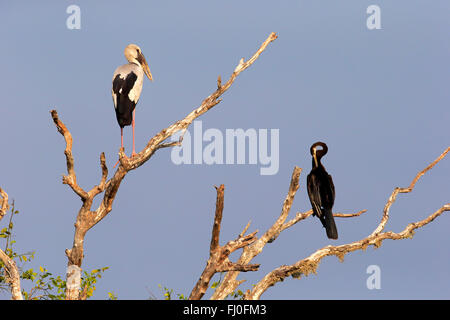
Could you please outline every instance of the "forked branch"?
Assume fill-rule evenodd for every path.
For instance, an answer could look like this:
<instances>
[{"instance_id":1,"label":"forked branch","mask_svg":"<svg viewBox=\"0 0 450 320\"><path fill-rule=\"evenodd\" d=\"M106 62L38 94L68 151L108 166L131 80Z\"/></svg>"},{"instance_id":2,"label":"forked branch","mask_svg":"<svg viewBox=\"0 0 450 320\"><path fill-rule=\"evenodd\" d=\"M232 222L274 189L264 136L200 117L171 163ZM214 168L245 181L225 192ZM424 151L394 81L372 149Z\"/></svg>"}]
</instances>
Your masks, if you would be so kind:
<instances>
[{"instance_id":1,"label":"forked branch","mask_svg":"<svg viewBox=\"0 0 450 320\"><path fill-rule=\"evenodd\" d=\"M194 300L201 299L205 293L213 276L218 272L239 271L241 272L254 271L258 270L260 264L246 264L234 263L229 260L229 255L233 252L247 246L256 240L256 231L248 235L245 235L246 229L240 234L237 239L230 241L223 246L219 246L220 227L223 215L224 199L224 186L223 184L218 188L216 187L217 194L215 215L210 246L210 254L205 268L196 285L190 295L189 299Z\"/></svg>"}]
</instances>

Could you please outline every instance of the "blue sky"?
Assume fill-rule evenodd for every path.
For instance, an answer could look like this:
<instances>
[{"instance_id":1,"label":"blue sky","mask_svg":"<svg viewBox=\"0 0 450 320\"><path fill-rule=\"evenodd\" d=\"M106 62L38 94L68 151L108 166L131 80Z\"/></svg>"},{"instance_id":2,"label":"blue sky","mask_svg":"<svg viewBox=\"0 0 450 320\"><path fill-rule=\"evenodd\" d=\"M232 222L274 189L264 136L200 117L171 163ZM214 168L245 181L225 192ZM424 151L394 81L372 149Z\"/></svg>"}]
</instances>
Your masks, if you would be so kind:
<instances>
[{"instance_id":1,"label":"blue sky","mask_svg":"<svg viewBox=\"0 0 450 320\"><path fill-rule=\"evenodd\" d=\"M314 141L326 141L330 151L322 162L333 177L336 190L335 212L352 212L368 209L362 217L336 220L340 239L331 243L317 218L311 218L284 232L252 262L261 264L260 272L241 274L239 278L248 280L240 289L247 289L275 267L294 262L329 244L342 244L361 239L371 233L380 220L383 207L395 186L407 187L415 175L449 146L449 35L449 1L287 1L276 4L272 1L203 1L185 2L119 1L0 2L1 73L0 134L0 186L5 189L20 211L14 222L17 251L36 251L36 259L26 267L44 266L55 274L64 276L67 262L64 250L72 245L75 218L81 202L68 186L61 184L61 175L65 173L64 140L55 128L48 111L55 108L74 136L73 154L79 184L88 189L100 181L99 154L104 151L111 176L121 140L110 94L112 74L117 66L126 62L122 51L129 42L140 45L155 79L152 83L146 80L136 114L136 149L141 150L153 135L190 112L215 89L217 76L227 79L242 57L249 58L272 31L279 36L252 66L239 76L220 104L200 118L204 129L279 129L279 169L276 175L260 175L260 165L174 165L169 148L158 151L148 163L127 175L120 188L112 212L86 235L84 269L89 270L106 266L110 268L98 284L94 298L105 299L111 290L121 299L163 298L158 284L189 295L207 261L216 194L213 185L225 184L225 205L220 244L235 238L251 219L250 233L257 228L262 233L278 218L294 166L301 166L300 186L290 215L310 209L305 178L311 167L309 148ZM385 241L380 249L350 253L341 264L335 256L323 259L316 274L299 280L288 279L265 292L262 299L450 299L450 253L447 249L450 217L445 214L416 233L412 240ZM447 158L421 179L412 194L400 195L393 206L386 230L401 231L409 222L418 221L449 202L450 162ZM381 7L381 30L368 30L366 8L374 3ZM377 264L381 271L381 290L366 289L366 268ZM81 8L81 30L68 30L66 7L74 4ZM131 149L131 127L125 130L125 147Z\"/></svg>"}]
</instances>

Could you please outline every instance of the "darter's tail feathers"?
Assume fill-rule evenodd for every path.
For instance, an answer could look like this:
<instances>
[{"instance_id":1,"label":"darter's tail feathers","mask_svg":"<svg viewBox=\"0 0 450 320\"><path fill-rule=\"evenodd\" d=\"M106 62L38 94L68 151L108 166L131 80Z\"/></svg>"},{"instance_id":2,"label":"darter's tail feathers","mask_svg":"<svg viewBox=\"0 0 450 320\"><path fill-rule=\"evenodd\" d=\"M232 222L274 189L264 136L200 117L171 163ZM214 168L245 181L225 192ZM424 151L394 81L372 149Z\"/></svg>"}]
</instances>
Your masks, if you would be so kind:
<instances>
[{"instance_id":1,"label":"darter's tail feathers","mask_svg":"<svg viewBox=\"0 0 450 320\"><path fill-rule=\"evenodd\" d=\"M327 209L323 210L323 216L321 220L321 221L323 225L326 229L327 237L330 239L334 239L334 240L338 239L338 234L337 229L332 212L331 210Z\"/></svg>"}]
</instances>

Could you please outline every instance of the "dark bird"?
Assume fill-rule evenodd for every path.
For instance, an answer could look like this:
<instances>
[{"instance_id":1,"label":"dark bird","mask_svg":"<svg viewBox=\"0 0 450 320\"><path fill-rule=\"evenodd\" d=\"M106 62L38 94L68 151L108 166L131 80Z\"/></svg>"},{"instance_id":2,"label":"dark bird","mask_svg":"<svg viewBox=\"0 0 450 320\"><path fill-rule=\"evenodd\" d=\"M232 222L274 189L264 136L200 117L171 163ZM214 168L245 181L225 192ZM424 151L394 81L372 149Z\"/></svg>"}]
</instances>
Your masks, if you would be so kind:
<instances>
[{"instance_id":1,"label":"dark bird","mask_svg":"<svg viewBox=\"0 0 450 320\"><path fill-rule=\"evenodd\" d=\"M313 215L318 217L323 225L326 229L326 232L329 239L338 239L338 234L332 211L335 198L335 190L332 178L327 172L321 162L321 158L328 152L328 148L326 144L322 142L316 142L311 146L310 151L312 158L312 169L310 173L307 177L307 188L309 197L313 211ZM317 149L320 145L321 149Z\"/></svg>"},{"instance_id":2,"label":"dark bird","mask_svg":"<svg viewBox=\"0 0 450 320\"><path fill-rule=\"evenodd\" d=\"M130 44L124 49L124 54L129 63L118 67L115 71L113 77L112 90L112 94L117 120L121 130L121 146L123 149L123 128L131 124L132 128L133 141L131 157L135 156L135 137L134 133L135 129L135 108L140 96L142 88L145 73L149 80L152 80L152 75L146 60L140 48L134 44Z\"/></svg>"}]
</instances>

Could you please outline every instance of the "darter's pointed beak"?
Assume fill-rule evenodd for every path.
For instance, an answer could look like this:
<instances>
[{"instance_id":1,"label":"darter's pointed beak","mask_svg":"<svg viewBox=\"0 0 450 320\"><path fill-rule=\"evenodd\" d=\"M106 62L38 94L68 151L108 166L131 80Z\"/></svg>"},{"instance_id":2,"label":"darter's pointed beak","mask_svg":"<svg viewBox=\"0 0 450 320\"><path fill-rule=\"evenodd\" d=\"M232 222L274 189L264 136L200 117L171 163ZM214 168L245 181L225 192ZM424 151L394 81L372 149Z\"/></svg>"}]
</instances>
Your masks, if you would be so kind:
<instances>
[{"instance_id":1,"label":"darter's pointed beak","mask_svg":"<svg viewBox=\"0 0 450 320\"><path fill-rule=\"evenodd\" d=\"M318 164L316 152L316 148L313 148L313 157L316 167L318 167Z\"/></svg>"}]
</instances>

